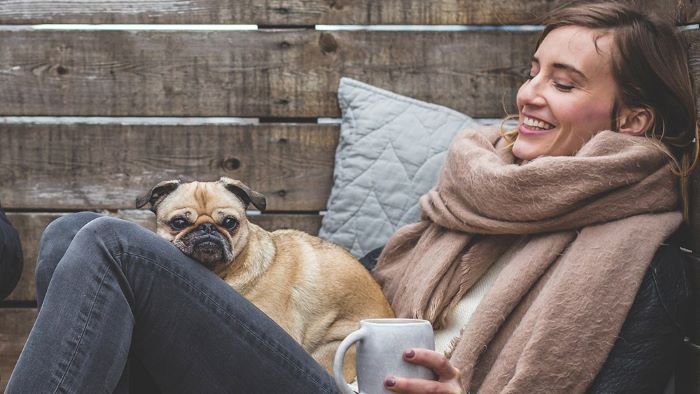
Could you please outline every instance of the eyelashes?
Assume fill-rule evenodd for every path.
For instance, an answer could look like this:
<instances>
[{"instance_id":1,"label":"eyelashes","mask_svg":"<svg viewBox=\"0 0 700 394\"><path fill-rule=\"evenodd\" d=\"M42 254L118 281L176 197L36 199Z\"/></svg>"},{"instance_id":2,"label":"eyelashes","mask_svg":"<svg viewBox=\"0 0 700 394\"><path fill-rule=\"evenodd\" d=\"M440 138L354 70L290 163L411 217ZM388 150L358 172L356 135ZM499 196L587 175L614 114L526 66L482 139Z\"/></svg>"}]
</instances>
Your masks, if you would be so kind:
<instances>
[{"instance_id":1,"label":"eyelashes","mask_svg":"<svg viewBox=\"0 0 700 394\"><path fill-rule=\"evenodd\" d=\"M562 92L571 92L576 86L568 84L552 81L553 86L558 90ZM525 80L528 81L532 80L536 75L537 74L534 75L530 72L529 72L525 74Z\"/></svg>"},{"instance_id":2,"label":"eyelashes","mask_svg":"<svg viewBox=\"0 0 700 394\"><path fill-rule=\"evenodd\" d=\"M554 85L557 89L563 92L570 92L575 87L572 85L568 85L557 83L555 81Z\"/></svg>"}]
</instances>

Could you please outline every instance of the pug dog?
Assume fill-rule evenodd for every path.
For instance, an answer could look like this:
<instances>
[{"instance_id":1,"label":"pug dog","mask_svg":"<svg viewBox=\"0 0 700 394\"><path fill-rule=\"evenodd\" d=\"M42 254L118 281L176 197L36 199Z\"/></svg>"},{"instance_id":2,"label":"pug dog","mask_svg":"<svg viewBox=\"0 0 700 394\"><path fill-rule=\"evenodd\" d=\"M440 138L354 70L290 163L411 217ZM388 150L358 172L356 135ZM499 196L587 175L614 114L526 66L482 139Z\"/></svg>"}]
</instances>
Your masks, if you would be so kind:
<instances>
[{"instance_id":1,"label":"pug dog","mask_svg":"<svg viewBox=\"0 0 700 394\"><path fill-rule=\"evenodd\" d=\"M156 232L171 242L185 254L214 272L276 322L292 337L321 365L332 374L332 364L336 350L344 338L357 328L360 320L368 318L387 318L395 316L379 286L364 267L349 253L339 246L297 230L281 230L269 232L247 220L246 210L250 203L263 212L266 206L265 197L237 180L223 177L217 181L184 183L178 180L165 181L158 184L136 202L138 209L149 203L156 216ZM343 373L348 381L355 376L354 348L346 354Z\"/></svg>"}]
</instances>

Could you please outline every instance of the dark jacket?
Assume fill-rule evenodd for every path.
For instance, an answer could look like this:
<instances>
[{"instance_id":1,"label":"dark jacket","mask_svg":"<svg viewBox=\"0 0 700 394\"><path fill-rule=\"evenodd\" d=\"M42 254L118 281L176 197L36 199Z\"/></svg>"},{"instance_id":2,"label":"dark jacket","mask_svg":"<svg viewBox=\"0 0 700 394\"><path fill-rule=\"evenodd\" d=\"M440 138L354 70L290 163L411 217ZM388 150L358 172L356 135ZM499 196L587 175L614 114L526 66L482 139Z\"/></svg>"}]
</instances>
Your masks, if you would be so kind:
<instances>
[{"instance_id":1,"label":"dark jacket","mask_svg":"<svg viewBox=\"0 0 700 394\"><path fill-rule=\"evenodd\" d=\"M690 309L690 290L685 268L685 255L679 247L680 233L677 233L658 249L643 279L635 299L612 350L596 378L586 392L591 393L663 393L673 371L690 322L686 320ZM382 248L380 248L370 252L359 261L369 270L373 270Z\"/></svg>"},{"instance_id":2,"label":"dark jacket","mask_svg":"<svg viewBox=\"0 0 700 394\"><path fill-rule=\"evenodd\" d=\"M0 301L8 296L15 287L21 275L23 266L23 257L19 237L17 232L7 219L2 209L0 207Z\"/></svg>"},{"instance_id":3,"label":"dark jacket","mask_svg":"<svg viewBox=\"0 0 700 394\"><path fill-rule=\"evenodd\" d=\"M690 311L690 285L686 274L685 263L686 255L672 238L668 244L662 245L658 250L643 280L616 342L605 363L589 389L588 393L663 393L674 369L683 344L683 339L688 332Z\"/></svg>"}]
</instances>

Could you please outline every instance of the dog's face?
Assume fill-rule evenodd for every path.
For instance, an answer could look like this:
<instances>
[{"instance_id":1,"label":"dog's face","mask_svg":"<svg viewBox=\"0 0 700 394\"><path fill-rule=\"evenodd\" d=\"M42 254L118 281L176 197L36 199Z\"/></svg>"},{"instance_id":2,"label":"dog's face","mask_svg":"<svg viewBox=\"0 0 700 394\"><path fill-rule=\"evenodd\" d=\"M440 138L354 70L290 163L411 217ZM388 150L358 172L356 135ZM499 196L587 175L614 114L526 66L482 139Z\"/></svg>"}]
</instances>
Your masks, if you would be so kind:
<instances>
[{"instance_id":1,"label":"dog's face","mask_svg":"<svg viewBox=\"0 0 700 394\"><path fill-rule=\"evenodd\" d=\"M181 183L177 181L162 182L153 188L147 199L156 215L156 230L159 235L169 240L185 254L193 258L212 270L231 263L247 243L249 234L248 220L245 213L248 202L253 202L259 209L264 210L264 197L238 181L222 178L215 182L199 182Z\"/></svg>"}]
</instances>

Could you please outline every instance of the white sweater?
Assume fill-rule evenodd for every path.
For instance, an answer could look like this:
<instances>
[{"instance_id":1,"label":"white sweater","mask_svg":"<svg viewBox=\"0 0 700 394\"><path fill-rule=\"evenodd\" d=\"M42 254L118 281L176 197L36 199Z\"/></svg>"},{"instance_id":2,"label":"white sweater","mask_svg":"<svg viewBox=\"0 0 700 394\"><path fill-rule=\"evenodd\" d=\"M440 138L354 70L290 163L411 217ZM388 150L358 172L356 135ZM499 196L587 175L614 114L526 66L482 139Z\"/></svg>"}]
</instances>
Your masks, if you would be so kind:
<instances>
[{"instance_id":1,"label":"white sweater","mask_svg":"<svg viewBox=\"0 0 700 394\"><path fill-rule=\"evenodd\" d=\"M436 351L443 352L447 351L451 342L454 338L459 336L461 330L467 323L480 302L492 286L497 276L510 259L513 253L509 251L502 255L467 292L462 299L448 315L447 325L441 329L435 331L435 347Z\"/></svg>"}]
</instances>

